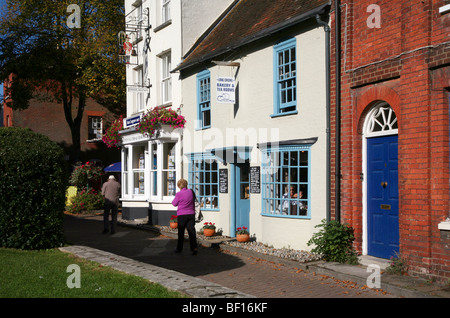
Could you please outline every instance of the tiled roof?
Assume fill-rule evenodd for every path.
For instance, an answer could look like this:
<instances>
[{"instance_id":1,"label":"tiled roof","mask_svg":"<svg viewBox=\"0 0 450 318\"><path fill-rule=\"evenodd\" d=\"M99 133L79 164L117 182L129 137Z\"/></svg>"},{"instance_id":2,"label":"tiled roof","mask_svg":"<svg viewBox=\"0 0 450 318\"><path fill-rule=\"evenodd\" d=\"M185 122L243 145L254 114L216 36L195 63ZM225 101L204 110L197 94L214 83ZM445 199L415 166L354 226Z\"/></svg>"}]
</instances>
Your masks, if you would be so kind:
<instances>
[{"instance_id":1,"label":"tiled roof","mask_svg":"<svg viewBox=\"0 0 450 318\"><path fill-rule=\"evenodd\" d=\"M316 13L324 13L330 4L329 0L236 0L227 10L205 33L201 38L186 55L184 61L174 70L181 70L202 62L251 42L296 23L303 21L308 18L314 17Z\"/></svg>"}]
</instances>

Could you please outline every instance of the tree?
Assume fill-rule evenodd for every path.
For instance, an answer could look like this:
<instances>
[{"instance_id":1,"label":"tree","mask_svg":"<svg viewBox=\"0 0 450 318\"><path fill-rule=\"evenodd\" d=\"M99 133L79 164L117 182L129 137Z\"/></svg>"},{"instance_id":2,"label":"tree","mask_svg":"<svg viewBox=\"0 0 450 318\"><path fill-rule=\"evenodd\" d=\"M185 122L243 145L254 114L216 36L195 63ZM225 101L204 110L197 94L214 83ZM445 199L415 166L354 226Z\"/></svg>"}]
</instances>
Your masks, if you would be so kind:
<instances>
[{"instance_id":1,"label":"tree","mask_svg":"<svg viewBox=\"0 0 450 318\"><path fill-rule=\"evenodd\" d=\"M71 130L74 151L71 162L77 162L80 154L80 129L87 98L93 98L116 114L124 113L125 105L125 68L119 63L117 37L118 32L124 29L124 0L103 1L99 0L88 1L26 0L8 0L8 11L0 22L0 78L6 79L13 73L12 80L8 93L13 101L8 105L15 110L27 109L31 98L45 98L62 104L66 120ZM72 23L76 13L71 5L80 9L79 13L80 28Z\"/></svg>"}]
</instances>

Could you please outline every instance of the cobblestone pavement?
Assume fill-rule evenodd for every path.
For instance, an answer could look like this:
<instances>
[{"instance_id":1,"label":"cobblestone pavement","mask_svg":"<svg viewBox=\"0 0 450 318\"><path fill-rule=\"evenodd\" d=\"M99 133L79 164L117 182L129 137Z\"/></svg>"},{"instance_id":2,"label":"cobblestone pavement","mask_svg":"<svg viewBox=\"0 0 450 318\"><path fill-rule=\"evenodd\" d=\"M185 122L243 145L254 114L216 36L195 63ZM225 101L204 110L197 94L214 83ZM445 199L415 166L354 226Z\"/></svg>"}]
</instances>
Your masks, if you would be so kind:
<instances>
[{"instance_id":1,"label":"cobblestone pavement","mask_svg":"<svg viewBox=\"0 0 450 318\"><path fill-rule=\"evenodd\" d=\"M201 247L198 254L194 256L189 253L187 241L181 254L174 253L176 242L174 238L130 227L120 227L115 235L101 234L102 228L102 217L98 216L84 217L65 216L65 231L67 240L74 245L88 246L97 249L170 270L202 280L212 282L231 289L260 298L393 298L397 296L348 281L340 280L327 276L305 271L299 267L293 267L247 255L245 252L226 251L210 247Z\"/></svg>"}]
</instances>

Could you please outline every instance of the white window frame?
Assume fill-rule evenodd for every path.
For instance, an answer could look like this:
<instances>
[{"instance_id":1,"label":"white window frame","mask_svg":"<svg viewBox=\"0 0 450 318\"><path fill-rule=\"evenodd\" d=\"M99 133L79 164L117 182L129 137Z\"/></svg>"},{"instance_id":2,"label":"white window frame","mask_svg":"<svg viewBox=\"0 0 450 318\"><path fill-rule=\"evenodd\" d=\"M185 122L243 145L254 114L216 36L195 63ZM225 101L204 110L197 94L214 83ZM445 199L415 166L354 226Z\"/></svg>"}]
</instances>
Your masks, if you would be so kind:
<instances>
[{"instance_id":1,"label":"white window frame","mask_svg":"<svg viewBox=\"0 0 450 318\"><path fill-rule=\"evenodd\" d=\"M171 72L171 51L160 56L161 60L161 96L162 104L166 104L171 102L172 100L172 80L170 70Z\"/></svg>"},{"instance_id":2,"label":"white window frame","mask_svg":"<svg viewBox=\"0 0 450 318\"><path fill-rule=\"evenodd\" d=\"M145 94L142 92L133 92L133 94L134 112L137 113L141 112L145 110ZM134 69L134 85L139 87L143 87L143 67L142 65Z\"/></svg>"},{"instance_id":3,"label":"white window frame","mask_svg":"<svg viewBox=\"0 0 450 318\"><path fill-rule=\"evenodd\" d=\"M171 0L161 0L161 24L163 24L171 20L170 8L170 4Z\"/></svg>"},{"instance_id":4,"label":"white window frame","mask_svg":"<svg viewBox=\"0 0 450 318\"><path fill-rule=\"evenodd\" d=\"M101 140L103 135L103 118L100 116L88 116L88 140L90 141L94 141ZM92 133L96 135L97 136L93 138L89 138L91 133L89 132L91 131L95 131Z\"/></svg>"}]
</instances>

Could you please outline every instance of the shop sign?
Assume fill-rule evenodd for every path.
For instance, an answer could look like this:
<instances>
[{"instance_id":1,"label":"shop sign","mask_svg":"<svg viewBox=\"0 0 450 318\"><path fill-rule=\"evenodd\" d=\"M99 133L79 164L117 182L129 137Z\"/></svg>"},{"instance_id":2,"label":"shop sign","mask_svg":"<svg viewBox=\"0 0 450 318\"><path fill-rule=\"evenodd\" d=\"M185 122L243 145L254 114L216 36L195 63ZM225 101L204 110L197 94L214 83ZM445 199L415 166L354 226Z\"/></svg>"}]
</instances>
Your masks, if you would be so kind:
<instances>
[{"instance_id":1,"label":"shop sign","mask_svg":"<svg viewBox=\"0 0 450 318\"><path fill-rule=\"evenodd\" d=\"M235 102L235 86L236 88L235 79L232 77L218 77L217 79L216 90L217 102L220 103L230 103L234 104Z\"/></svg>"},{"instance_id":2,"label":"shop sign","mask_svg":"<svg viewBox=\"0 0 450 318\"><path fill-rule=\"evenodd\" d=\"M142 117L142 114L140 114L135 116L129 117L124 119L124 128L128 128L136 125L139 124L140 121Z\"/></svg>"}]
</instances>

